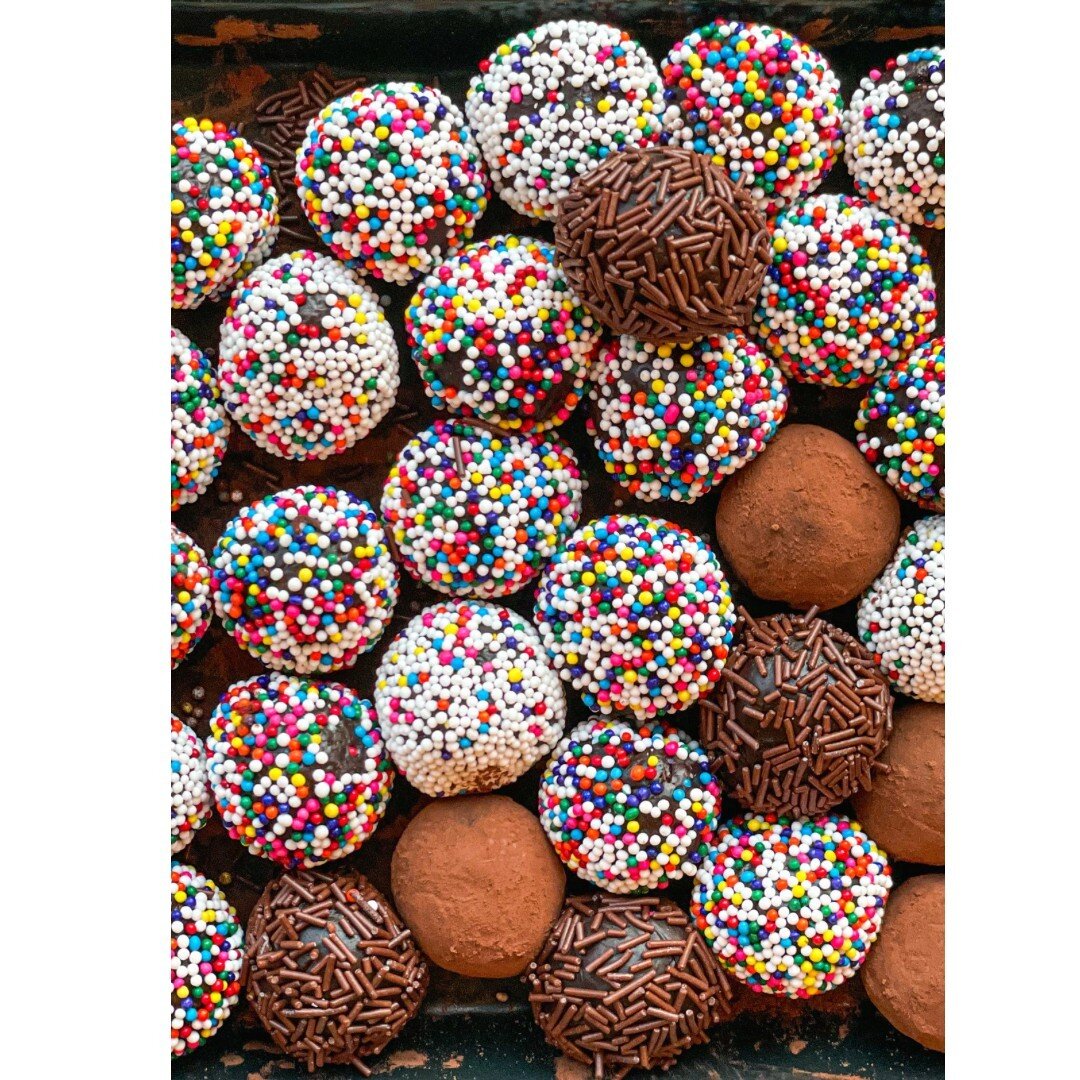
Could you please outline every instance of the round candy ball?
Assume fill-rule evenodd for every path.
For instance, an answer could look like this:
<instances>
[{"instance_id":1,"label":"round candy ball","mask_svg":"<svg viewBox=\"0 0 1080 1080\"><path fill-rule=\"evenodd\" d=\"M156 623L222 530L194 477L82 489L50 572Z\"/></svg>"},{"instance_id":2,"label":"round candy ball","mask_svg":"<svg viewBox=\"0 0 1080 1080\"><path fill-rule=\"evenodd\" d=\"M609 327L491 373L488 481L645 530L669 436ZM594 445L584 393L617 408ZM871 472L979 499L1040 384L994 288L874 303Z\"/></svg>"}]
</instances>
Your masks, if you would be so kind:
<instances>
[{"instance_id":1,"label":"round candy ball","mask_svg":"<svg viewBox=\"0 0 1080 1080\"><path fill-rule=\"evenodd\" d=\"M880 375L862 401L855 422L857 444L877 472L903 497L927 509L943 511L945 506L945 339L941 336L927 343Z\"/></svg>"},{"instance_id":2,"label":"round candy ball","mask_svg":"<svg viewBox=\"0 0 1080 1080\"><path fill-rule=\"evenodd\" d=\"M871 655L849 634L817 617L813 610L806 615L782 614L756 620L745 613L714 698L701 703L700 743L713 756L712 767L727 792L752 811L813 816L830 809L871 784L871 766L887 745L891 730L893 702L888 681L875 666Z\"/></svg>"},{"instance_id":3,"label":"round candy ball","mask_svg":"<svg viewBox=\"0 0 1080 1080\"><path fill-rule=\"evenodd\" d=\"M723 170L692 149L652 147L611 156L572 187L563 204L554 234L563 272L594 315L610 330L656 344L691 341L748 324L771 256L769 234L748 190L735 184Z\"/></svg>"},{"instance_id":4,"label":"round candy ball","mask_svg":"<svg viewBox=\"0 0 1080 1080\"><path fill-rule=\"evenodd\" d=\"M562 734L567 710L562 686L545 653L537 631L520 616L504 607L472 601L459 601L430 606L417 615L391 643L376 674L375 705L386 746L402 776L424 793L435 797L493 790L515 781L552 749Z\"/></svg>"},{"instance_id":5,"label":"round candy ball","mask_svg":"<svg viewBox=\"0 0 1080 1080\"><path fill-rule=\"evenodd\" d=\"M772 260L754 314L756 329L768 349L794 380L840 387L865 385L890 365L897 363L930 337L937 322L936 293L929 261L909 228L863 200L843 195L821 195L799 202L779 215L773 225Z\"/></svg>"},{"instance_id":6,"label":"round candy ball","mask_svg":"<svg viewBox=\"0 0 1080 1080\"><path fill-rule=\"evenodd\" d=\"M409 823L394 850L390 872L394 899L427 956L437 965L470 978L507 978L519 975L538 952L561 907L565 891L565 875L534 815L506 796L448 798L426 805Z\"/></svg>"},{"instance_id":7,"label":"round candy ball","mask_svg":"<svg viewBox=\"0 0 1080 1080\"><path fill-rule=\"evenodd\" d=\"M886 62L884 71L873 69L854 92L844 118L845 140L845 160L858 192L906 223L945 229L945 49L933 46L913 50Z\"/></svg>"},{"instance_id":8,"label":"round candy ball","mask_svg":"<svg viewBox=\"0 0 1080 1080\"><path fill-rule=\"evenodd\" d=\"M788 398L786 383L778 368L737 329L687 346L646 344L626 335L606 348L590 393L591 410L586 424L606 471L636 497L646 501L661 499L691 502L708 493L714 485L754 458L774 435L787 412Z\"/></svg>"},{"instance_id":9,"label":"round candy ball","mask_svg":"<svg viewBox=\"0 0 1080 1080\"><path fill-rule=\"evenodd\" d=\"M527 977L533 1016L549 1043L571 1059L588 1066L590 1075L620 1080L633 1070L667 1070L688 1047L708 1041L707 1029L729 1016L731 991L723 971L685 913L671 901L657 897L623 898L596 895L570 898Z\"/></svg>"},{"instance_id":10,"label":"round candy ball","mask_svg":"<svg viewBox=\"0 0 1080 1080\"><path fill-rule=\"evenodd\" d=\"M581 878L613 893L634 893L666 888L669 882L694 875L706 853L718 822L721 796L706 755L697 742L673 726L662 724L640 725L623 721L594 719L578 725L559 746L541 780L539 797L540 821L561 860Z\"/></svg>"},{"instance_id":11,"label":"round candy ball","mask_svg":"<svg viewBox=\"0 0 1080 1080\"><path fill-rule=\"evenodd\" d=\"M224 625L240 646L274 670L290 669L299 674L325 673L353 666L358 656L372 648L387 627L399 593L398 574L385 541L385 534L369 504L340 489L310 485L283 490L246 507L229 523L214 550L214 603Z\"/></svg>"},{"instance_id":12,"label":"round candy ball","mask_svg":"<svg viewBox=\"0 0 1080 1080\"><path fill-rule=\"evenodd\" d=\"M716 682L727 656L735 617L729 588L715 554L700 537L668 521L643 516L611 515L583 525L568 540L542 574L534 610L542 639L560 675L579 691L587 708L605 714L626 712L642 720L687 708Z\"/></svg>"},{"instance_id":13,"label":"round candy ball","mask_svg":"<svg viewBox=\"0 0 1080 1080\"><path fill-rule=\"evenodd\" d=\"M722 827L700 872L692 894L691 915L725 967L753 991L804 999L825 992L854 976L879 932L892 881L885 854L854 823L837 815L791 819L771 814L737 817Z\"/></svg>"},{"instance_id":14,"label":"round candy ball","mask_svg":"<svg viewBox=\"0 0 1080 1080\"><path fill-rule=\"evenodd\" d=\"M351 1065L366 1077L371 1071L364 1059L381 1052L417 1012L428 989L429 969L409 930L385 898L358 872L351 870L336 875L315 871L290 871L269 883L256 905L248 926L249 950L247 996L252 1009L275 1044L312 1072L333 1065Z\"/></svg>"},{"instance_id":15,"label":"round candy ball","mask_svg":"<svg viewBox=\"0 0 1080 1080\"><path fill-rule=\"evenodd\" d=\"M392 531L401 561L414 578L445 594L493 598L515 593L533 580L579 521L584 483L573 451L551 437L490 431L470 421L438 421L404 446L385 484L381 504L382 517Z\"/></svg>"},{"instance_id":16,"label":"round candy ball","mask_svg":"<svg viewBox=\"0 0 1080 1080\"><path fill-rule=\"evenodd\" d=\"M665 141L695 150L724 167L732 178L746 184L760 208L770 215L799 197L815 190L832 168L838 156L842 137L840 82L823 55L788 32L765 25L718 18L675 44L663 63Z\"/></svg>"},{"instance_id":17,"label":"round candy ball","mask_svg":"<svg viewBox=\"0 0 1080 1080\"><path fill-rule=\"evenodd\" d=\"M542 219L556 219L573 180L619 149L655 143L659 139L662 98L659 73L646 51L623 30L590 21L572 19L549 22L510 38L480 64L480 73L471 80L464 108L499 194L516 212Z\"/></svg>"},{"instance_id":18,"label":"round candy ball","mask_svg":"<svg viewBox=\"0 0 1080 1080\"><path fill-rule=\"evenodd\" d=\"M216 805L230 836L255 853L288 868L310 867L351 854L372 834L387 807L394 776L370 703L345 686L334 682L315 683L278 673L269 673L229 686L211 716L207 743L208 771Z\"/></svg>"},{"instance_id":19,"label":"round candy ball","mask_svg":"<svg viewBox=\"0 0 1080 1080\"><path fill-rule=\"evenodd\" d=\"M244 934L233 908L216 884L191 867L174 861L171 870L171 1043L173 1056L178 1057L198 1048L221 1028L239 998L241 970L244 958Z\"/></svg>"},{"instance_id":20,"label":"round candy ball","mask_svg":"<svg viewBox=\"0 0 1080 1080\"><path fill-rule=\"evenodd\" d=\"M478 150L457 106L440 90L416 83L388 82L358 89L329 103L309 123L297 154L296 182L303 211L322 241L339 257L358 269L395 284L406 284L467 243L487 204L486 182Z\"/></svg>"},{"instance_id":21,"label":"round candy ball","mask_svg":"<svg viewBox=\"0 0 1080 1080\"><path fill-rule=\"evenodd\" d=\"M406 329L427 395L437 407L523 431L549 429L566 421L582 397L599 344L599 328L557 266L555 248L544 240L501 234L469 246L437 266L421 284L406 312Z\"/></svg>"},{"instance_id":22,"label":"round candy ball","mask_svg":"<svg viewBox=\"0 0 1080 1080\"><path fill-rule=\"evenodd\" d=\"M171 716L171 853L175 854L187 847L196 831L205 825L211 814L212 800L206 769L206 752L203 742L191 728L176 717Z\"/></svg>"},{"instance_id":23,"label":"round candy ball","mask_svg":"<svg viewBox=\"0 0 1080 1080\"><path fill-rule=\"evenodd\" d=\"M185 335L171 328L171 510L175 512L180 506L193 502L207 490L217 473L225 453L229 432L229 421L211 361Z\"/></svg>"},{"instance_id":24,"label":"round candy ball","mask_svg":"<svg viewBox=\"0 0 1080 1080\"><path fill-rule=\"evenodd\" d=\"M919 520L903 533L894 556L859 602L857 622L860 639L873 654L875 660L899 692L922 701L943 703L945 698L945 518L941 514Z\"/></svg>"},{"instance_id":25,"label":"round candy ball","mask_svg":"<svg viewBox=\"0 0 1080 1080\"><path fill-rule=\"evenodd\" d=\"M198 643L209 628L211 616L211 573L204 551L186 534L171 524L171 548L170 563L171 585L171 666L174 670Z\"/></svg>"},{"instance_id":26,"label":"round candy ball","mask_svg":"<svg viewBox=\"0 0 1080 1080\"><path fill-rule=\"evenodd\" d=\"M172 308L179 309L197 308L206 298L215 299L228 289L231 279L259 264L269 253L279 229L278 197L267 166L259 154L236 130L224 123L190 117L173 124L171 151L171 232Z\"/></svg>"},{"instance_id":27,"label":"round candy ball","mask_svg":"<svg viewBox=\"0 0 1080 1080\"><path fill-rule=\"evenodd\" d=\"M374 429L394 404L399 384L398 352L393 332L373 291L333 258L310 251L298 251L273 258L246 278L233 293L221 329L219 376L225 403L242 430L262 448L276 456L294 459L323 459L344 452Z\"/></svg>"}]
</instances>

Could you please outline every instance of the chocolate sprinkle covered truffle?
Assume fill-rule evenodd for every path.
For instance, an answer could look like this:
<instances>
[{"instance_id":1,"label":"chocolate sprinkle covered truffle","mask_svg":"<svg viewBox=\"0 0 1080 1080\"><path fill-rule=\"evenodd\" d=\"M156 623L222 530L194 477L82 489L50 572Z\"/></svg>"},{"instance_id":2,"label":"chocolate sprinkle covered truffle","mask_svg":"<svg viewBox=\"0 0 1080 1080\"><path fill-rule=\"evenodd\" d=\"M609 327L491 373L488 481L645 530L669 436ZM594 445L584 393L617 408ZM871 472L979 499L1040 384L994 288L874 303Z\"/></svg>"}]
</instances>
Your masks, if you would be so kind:
<instances>
[{"instance_id":1,"label":"chocolate sprinkle covered truffle","mask_svg":"<svg viewBox=\"0 0 1080 1080\"><path fill-rule=\"evenodd\" d=\"M171 853L175 854L187 847L195 833L209 819L212 808L212 799L207 777L205 747L199 736L176 716L171 716Z\"/></svg>"},{"instance_id":2,"label":"chocolate sprinkle covered truffle","mask_svg":"<svg viewBox=\"0 0 1080 1080\"><path fill-rule=\"evenodd\" d=\"M207 490L217 473L225 453L229 431L229 417L222 400L217 378L209 358L184 335L172 327L171 332L171 510L175 512L180 506L193 502Z\"/></svg>"},{"instance_id":3,"label":"chocolate sprinkle covered truffle","mask_svg":"<svg viewBox=\"0 0 1080 1080\"><path fill-rule=\"evenodd\" d=\"M211 573L204 551L186 534L171 524L170 576L171 580L171 665L174 670L198 643L209 628L211 616Z\"/></svg>"},{"instance_id":4,"label":"chocolate sprinkle covered truffle","mask_svg":"<svg viewBox=\"0 0 1080 1080\"><path fill-rule=\"evenodd\" d=\"M701 700L700 744L713 755L713 769L729 793L743 806L754 811L813 816L830 809L872 783L870 767L888 742L892 723L892 697L888 683L867 651L850 635L822 620L813 608L806 614L782 614L756 620L741 609L738 640L731 650L713 699Z\"/></svg>"},{"instance_id":5,"label":"chocolate sprinkle covered truffle","mask_svg":"<svg viewBox=\"0 0 1080 1080\"><path fill-rule=\"evenodd\" d=\"M689 148L633 149L613 156L571 186L554 230L562 271L596 318L612 330L654 344L691 341L748 324L771 256L766 225L747 189L736 185L719 166Z\"/></svg>"},{"instance_id":6,"label":"chocolate sprinkle covered truffle","mask_svg":"<svg viewBox=\"0 0 1080 1080\"><path fill-rule=\"evenodd\" d=\"M707 1029L730 1015L730 989L722 970L684 912L668 900L656 897L626 898L596 895L569 899L544 948L526 975L533 1015L549 1042L570 1058L586 1065L598 1080L620 1080L635 1068L667 1070L685 1049L707 1041Z\"/></svg>"},{"instance_id":7,"label":"chocolate sprinkle covered truffle","mask_svg":"<svg viewBox=\"0 0 1080 1080\"><path fill-rule=\"evenodd\" d=\"M410 933L386 899L361 874L350 870L337 876L317 871L290 871L269 884L254 909L248 926L247 997L254 1011L275 1044L312 1071L331 1065L351 1065L365 1077L372 1073L365 1059L381 1052L417 1012L428 988L429 970Z\"/></svg>"}]
</instances>

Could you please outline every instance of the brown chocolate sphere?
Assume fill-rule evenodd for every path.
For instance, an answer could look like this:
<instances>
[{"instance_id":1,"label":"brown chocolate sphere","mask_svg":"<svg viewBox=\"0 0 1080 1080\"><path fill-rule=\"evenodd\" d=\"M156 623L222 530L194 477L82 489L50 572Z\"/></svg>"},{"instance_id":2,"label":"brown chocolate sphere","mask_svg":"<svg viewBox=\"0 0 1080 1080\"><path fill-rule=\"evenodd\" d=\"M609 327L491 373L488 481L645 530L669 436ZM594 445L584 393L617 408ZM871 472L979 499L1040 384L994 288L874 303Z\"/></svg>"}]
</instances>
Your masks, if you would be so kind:
<instances>
[{"instance_id":1,"label":"brown chocolate sphere","mask_svg":"<svg viewBox=\"0 0 1080 1080\"><path fill-rule=\"evenodd\" d=\"M928 1049L945 1051L945 875L937 873L910 878L894 890L888 902L881 931L862 968L863 983L870 1000L893 1026Z\"/></svg>"},{"instance_id":2,"label":"brown chocolate sphere","mask_svg":"<svg viewBox=\"0 0 1080 1080\"><path fill-rule=\"evenodd\" d=\"M900 511L897 497L852 444L830 430L809 424L790 424L781 428L763 453L723 483L716 515L716 533L721 548L734 573L761 599L781 601L799 610L816 606L824 610L840 606L862 593L875 579L895 551L900 527Z\"/></svg>"},{"instance_id":3,"label":"brown chocolate sphere","mask_svg":"<svg viewBox=\"0 0 1080 1080\"><path fill-rule=\"evenodd\" d=\"M540 948L560 910L565 892L565 873L536 816L506 796L488 795L444 799L429 804L409 823L395 849L391 869L392 891L398 908L428 957L442 968L476 978L503 978L521 974Z\"/></svg>"},{"instance_id":4,"label":"brown chocolate sphere","mask_svg":"<svg viewBox=\"0 0 1080 1080\"><path fill-rule=\"evenodd\" d=\"M935 865L945 865L945 707L937 704L908 701L896 706L892 739L879 759L879 767L874 770L871 789L859 792L852 800L858 821L892 859Z\"/></svg>"}]
</instances>

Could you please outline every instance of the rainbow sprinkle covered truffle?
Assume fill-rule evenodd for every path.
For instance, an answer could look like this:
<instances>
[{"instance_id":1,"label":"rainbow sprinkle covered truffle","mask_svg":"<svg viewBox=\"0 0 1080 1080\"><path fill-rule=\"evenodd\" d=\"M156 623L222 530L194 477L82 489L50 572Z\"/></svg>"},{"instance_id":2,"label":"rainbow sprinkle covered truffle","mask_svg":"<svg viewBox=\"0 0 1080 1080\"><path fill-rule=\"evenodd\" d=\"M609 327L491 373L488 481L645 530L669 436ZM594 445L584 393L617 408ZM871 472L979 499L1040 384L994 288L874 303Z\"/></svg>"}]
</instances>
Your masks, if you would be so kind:
<instances>
[{"instance_id":1,"label":"rainbow sprinkle covered truffle","mask_svg":"<svg viewBox=\"0 0 1080 1080\"><path fill-rule=\"evenodd\" d=\"M487 204L486 184L479 153L457 107L441 90L415 83L391 82L360 88L326 105L309 123L297 155L296 182L303 210L316 232L338 257L365 272L395 284L406 284L467 243Z\"/></svg>"},{"instance_id":2,"label":"rainbow sprinkle covered truffle","mask_svg":"<svg viewBox=\"0 0 1080 1080\"><path fill-rule=\"evenodd\" d=\"M945 519L942 514L920 519L904 533L892 559L861 599L857 615L859 638L873 654L875 661L899 692L923 701L943 703L945 698Z\"/></svg>"},{"instance_id":3,"label":"rainbow sprinkle covered truffle","mask_svg":"<svg viewBox=\"0 0 1080 1080\"><path fill-rule=\"evenodd\" d=\"M766 25L718 19L675 44L662 65L664 89L664 141L706 153L734 179L748 184L760 208L769 215L816 189L837 161L842 137L840 83L827 61L819 52L787 32Z\"/></svg>"},{"instance_id":4,"label":"rainbow sprinkle covered truffle","mask_svg":"<svg viewBox=\"0 0 1080 1080\"><path fill-rule=\"evenodd\" d=\"M176 716L171 716L171 852L175 854L187 847L196 831L205 824L211 813L212 801L206 773L206 752L202 741L196 733Z\"/></svg>"},{"instance_id":5,"label":"rainbow sprinkle covered truffle","mask_svg":"<svg viewBox=\"0 0 1080 1080\"><path fill-rule=\"evenodd\" d=\"M239 426L263 449L278 456L295 459L323 459L343 452L371 432L393 405L399 384L398 354L393 332L372 290L335 259L307 250L278 256L250 274L233 294L221 329L219 376L226 405Z\"/></svg>"},{"instance_id":6,"label":"rainbow sprinkle covered truffle","mask_svg":"<svg viewBox=\"0 0 1080 1080\"><path fill-rule=\"evenodd\" d=\"M605 349L597 366L598 377L590 389L591 410L587 425L605 469L633 495L648 502L658 499L692 502L757 455L774 434L786 414L788 398L784 377L766 356L738 330L704 339L690 346L645 344L625 335Z\"/></svg>"},{"instance_id":7,"label":"rainbow sprinkle covered truffle","mask_svg":"<svg viewBox=\"0 0 1080 1080\"><path fill-rule=\"evenodd\" d=\"M211 616L211 573L204 551L186 534L171 524L170 574L171 578L171 665L174 670L198 643L209 628Z\"/></svg>"},{"instance_id":8,"label":"rainbow sprinkle covered truffle","mask_svg":"<svg viewBox=\"0 0 1080 1080\"><path fill-rule=\"evenodd\" d=\"M421 284L406 312L406 328L428 397L439 408L492 421L514 430L545 429L565 422L581 399L599 343L599 328L557 266L554 246L529 237L501 235L470 245L435 268Z\"/></svg>"},{"instance_id":9,"label":"rainbow sprinkle covered truffle","mask_svg":"<svg viewBox=\"0 0 1080 1080\"><path fill-rule=\"evenodd\" d=\"M855 975L879 931L892 880L885 854L854 823L838 815L792 819L771 814L737 817L721 827L692 893L691 913L705 937L728 970L754 991L805 999L829 990Z\"/></svg>"},{"instance_id":10,"label":"rainbow sprinkle covered truffle","mask_svg":"<svg viewBox=\"0 0 1080 1080\"><path fill-rule=\"evenodd\" d=\"M244 935L233 908L216 884L190 866L173 861L171 871L171 1042L173 1056L178 1057L197 1049L219 1030L237 1002L240 994L240 978L244 955Z\"/></svg>"},{"instance_id":11,"label":"rainbow sprinkle covered truffle","mask_svg":"<svg viewBox=\"0 0 1080 1080\"><path fill-rule=\"evenodd\" d=\"M398 576L381 527L369 504L340 489L310 485L283 490L243 509L229 524L215 547L213 577L215 607L224 625L240 646L274 670L291 669L299 674L324 673L352 666L359 655L373 647L386 628L398 596Z\"/></svg>"},{"instance_id":12,"label":"rainbow sprinkle covered truffle","mask_svg":"<svg viewBox=\"0 0 1080 1080\"><path fill-rule=\"evenodd\" d=\"M483 61L467 92L465 110L499 194L516 212L543 219L554 219L573 179L621 148L653 144L659 139L662 98L659 74L652 59L629 34L612 26L574 19L549 22L509 39Z\"/></svg>"},{"instance_id":13,"label":"rainbow sprinkle covered truffle","mask_svg":"<svg viewBox=\"0 0 1080 1080\"><path fill-rule=\"evenodd\" d=\"M394 777L371 705L346 686L332 682L316 683L274 672L230 686L211 716L207 746L209 775L216 804L230 836L253 852L287 868L312 867L354 852L374 831L386 808Z\"/></svg>"},{"instance_id":14,"label":"rainbow sprinkle covered truffle","mask_svg":"<svg viewBox=\"0 0 1080 1080\"><path fill-rule=\"evenodd\" d=\"M536 601L536 619L543 641L561 676L579 691L586 706L603 714L628 713L642 720L686 708L716 684L728 653L735 616L729 588L714 552L700 537L668 521L644 516L612 515L588 523L573 534L542 574Z\"/></svg>"},{"instance_id":15,"label":"rainbow sprinkle covered truffle","mask_svg":"<svg viewBox=\"0 0 1080 1080\"><path fill-rule=\"evenodd\" d=\"M376 674L375 706L390 755L403 777L425 794L439 796L492 791L517 779L550 751L562 734L567 709L561 682L549 662L536 630L517 614L501 606L470 601L459 601L427 607L391 643Z\"/></svg>"},{"instance_id":16,"label":"rainbow sprinkle covered truffle","mask_svg":"<svg viewBox=\"0 0 1080 1080\"><path fill-rule=\"evenodd\" d=\"M171 230L172 308L196 308L206 299L221 296L233 278L257 265L268 255L279 230L278 196L271 182L269 169L258 153L237 131L224 123L189 117L173 125L171 151Z\"/></svg>"},{"instance_id":17,"label":"rainbow sprinkle covered truffle","mask_svg":"<svg viewBox=\"0 0 1080 1080\"><path fill-rule=\"evenodd\" d=\"M754 315L756 327L768 351L783 364L791 379L840 387L863 385L928 339L937 323L936 294L930 265L909 228L863 200L843 195L820 195L801 201L779 215L773 226L773 256Z\"/></svg>"},{"instance_id":18,"label":"rainbow sprinkle covered truffle","mask_svg":"<svg viewBox=\"0 0 1080 1080\"><path fill-rule=\"evenodd\" d=\"M225 453L229 431L229 422L213 367L208 359L185 335L171 328L171 511L194 501L207 490L217 473Z\"/></svg>"},{"instance_id":19,"label":"rainbow sprinkle covered truffle","mask_svg":"<svg viewBox=\"0 0 1080 1080\"><path fill-rule=\"evenodd\" d=\"M416 436L402 450L384 488L381 504L383 518L391 529L404 566L415 578L446 594L492 598L516 592L534 578L577 524L580 516L583 483L574 454L568 447L549 437L491 431L471 421L439 421Z\"/></svg>"},{"instance_id":20,"label":"rainbow sprinkle covered truffle","mask_svg":"<svg viewBox=\"0 0 1080 1080\"><path fill-rule=\"evenodd\" d=\"M675 727L658 723L645 725L596 718L578 725L559 746L541 780L539 798L540 820L561 860L580 877L613 893L632 893L667 887L669 882L693 874L706 855L719 815L720 791L710 771L707 756L693 739Z\"/></svg>"}]
</instances>

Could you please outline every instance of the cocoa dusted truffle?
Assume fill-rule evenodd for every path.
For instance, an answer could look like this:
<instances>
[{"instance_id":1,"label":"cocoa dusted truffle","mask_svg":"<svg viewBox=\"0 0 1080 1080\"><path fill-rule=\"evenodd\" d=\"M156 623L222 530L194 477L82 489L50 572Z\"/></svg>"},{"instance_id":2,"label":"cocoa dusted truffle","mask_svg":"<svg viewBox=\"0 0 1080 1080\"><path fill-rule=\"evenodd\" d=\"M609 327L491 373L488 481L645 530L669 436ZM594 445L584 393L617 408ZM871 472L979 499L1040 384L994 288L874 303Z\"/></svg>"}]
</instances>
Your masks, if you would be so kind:
<instances>
[{"instance_id":1,"label":"cocoa dusted truffle","mask_svg":"<svg viewBox=\"0 0 1080 1080\"><path fill-rule=\"evenodd\" d=\"M430 803L410 822L394 850L391 869L392 891L397 905L427 956L440 967L472 978L503 978L519 975L538 952L561 907L565 890L565 874L535 815L506 796L490 795L453 798Z\"/></svg>"},{"instance_id":2,"label":"cocoa dusted truffle","mask_svg":"<svg viewBox=\"0 0 1080 1080\"><path fill-rule=\"evenodd\" d=\"M888 681L870 655L851 635L819 618L813 608L806 615L783 614L755 620L743 609L740 640L730 653L713 699L701 701L700 743L713 755L712 771L741 804L755 812L814 816L835 806L871 783L871 765L887 744L892 726L892 697Z\"/></svg>"},{"instance_id":3,"label":"cocoa dusted truffle","mask_svg":"<svg viewBox=\"0 0 1080 1080\"><path fill-rule=\"evenodd\" d=\"M594 1077L619 1080L633 1069L668 1069L685 1049L706 1041L708 1028L728 1016L731 992L724 973L703 938L696 931L689 917L672 902L656 897L626 898L595 895L569 899L538 958L530 967L527 978L534 1017L549 1042L572 1059L592 1067Z\"/></svg>"},{"instance_id":4,"label":"cocoa dusted truffle","mask_svg":"<svg viewBox=\"0 0 1080 1080\"><path fill-rule=\"evenodd\" d=\"M363 1059L381 1052L418 1010L428 987L429 970L409 931L386 900L363 876L353 870L336 876L323 872L293 871L271 882L257 903L248 926L247 993L250 1004L271 1038L281 1049L305 1064L310 1071L332 1064L350 1064L366 1077L372 1072Z\"/></svg>"},{"instance_id":5,"label":"cocoa dusted truffle","mask_svg":"<svg viewBox=\"0 0 1080 1080\"><path fill-rule=\"evenodd\" d=\"M774 436L768 451L724 482L716 515L717 540L733 571L756 596L804 610L814 606L828 611L853 599L870 585L894 552L900 528L900 506L890 487L879 478L854 445L827 429L807 424L787 424Z\"/></svg>"},{"instance_id":6,"label":"cocoa dusted truffle","mask_svg":"<svg viewBox=\"0 0 1080 1080\"><path fill-rule=\"evenodd\" d=\"M694 150L668 147L630 150L612 156L572 185L556 224L556 247L564 275L595 317L611 329L651 344L689 341L748 325L772 254L766 225L748 189L736 185L722 168Z\"/></svg>"},{"instance_id":7,"label":"cocoa dusted truffle","mask_svg":"<svg viewBox=\"0 0 1080 1080\"><path fill-rule=\"evenodd\" d=\"M893 1026L928 1049L945 1052L945 875L939 873L923 875L907 880L893 892L879 937L863 968L863 984L871 1001Z\"/></svg>"}]
</instances>

